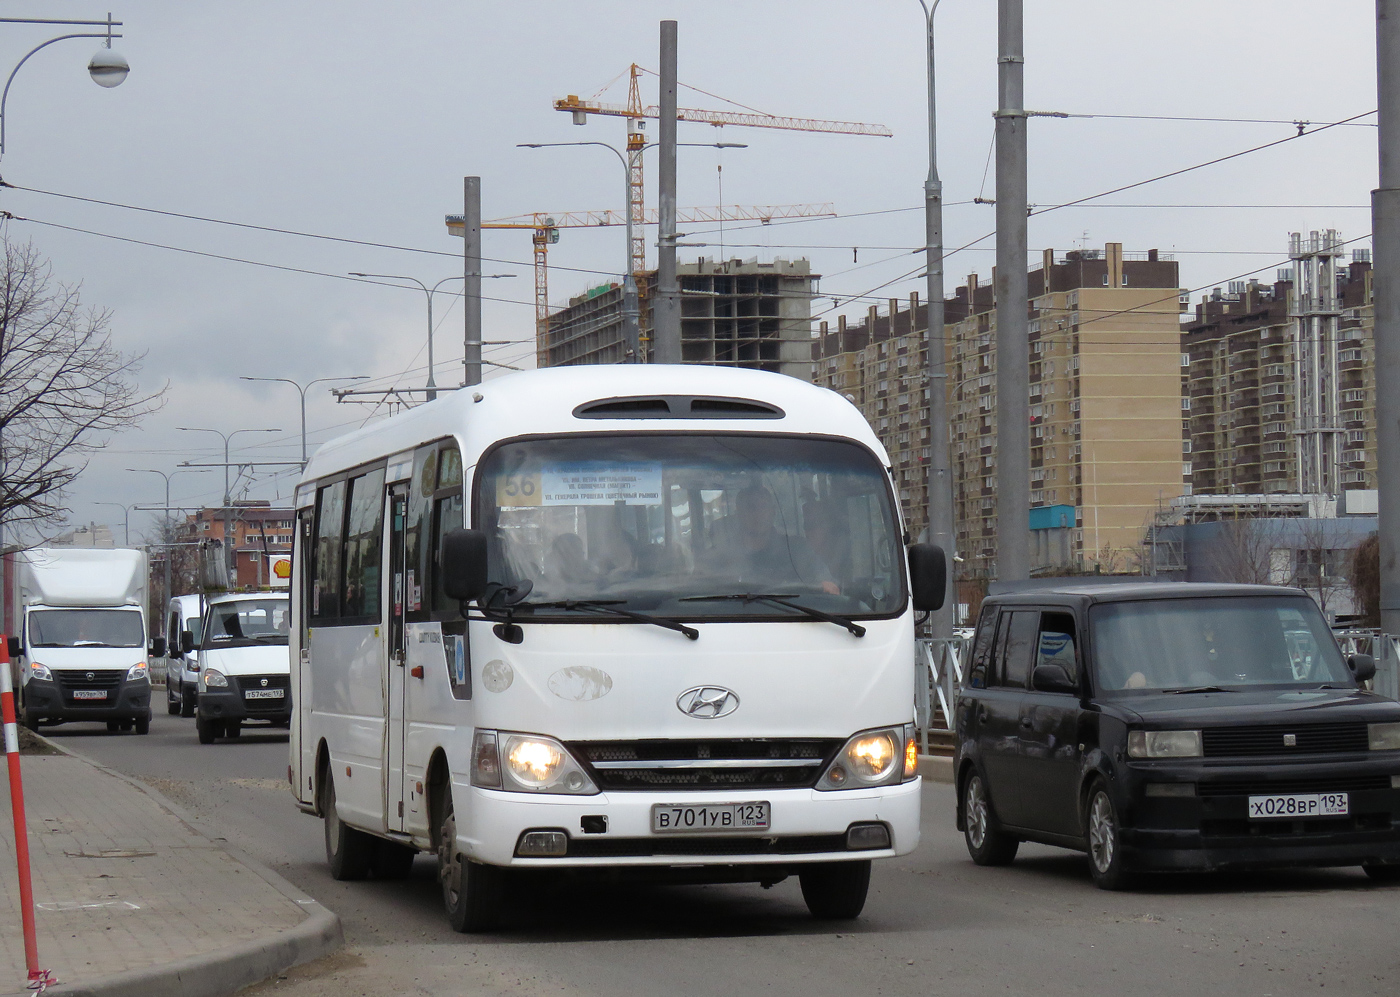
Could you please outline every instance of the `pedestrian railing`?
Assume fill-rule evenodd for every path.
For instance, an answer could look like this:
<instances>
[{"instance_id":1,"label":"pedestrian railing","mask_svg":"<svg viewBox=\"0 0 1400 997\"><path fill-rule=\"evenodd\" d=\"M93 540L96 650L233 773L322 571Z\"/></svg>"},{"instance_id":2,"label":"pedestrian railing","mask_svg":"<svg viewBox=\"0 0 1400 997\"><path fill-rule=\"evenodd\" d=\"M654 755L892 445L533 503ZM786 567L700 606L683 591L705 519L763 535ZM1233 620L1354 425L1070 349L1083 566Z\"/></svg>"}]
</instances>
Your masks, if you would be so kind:
<instances>
[{"instance_id":1,"label":"pedestrian railing","mask_svg":"<svg viewBox=\"0 0 1400 997\"><path fill-rule=\"evenodd\" d=\"M1335 635L1344 654L1368 654L1374 658L1377 670L1371 684L1374 692L1387 698L1400 700L1400 637L1384 634L1375 629L1336 630Z\"/></svg>"},{"instance_id":2,"label":"pedestrian railing","mask_svg":"<svg viewBox=\"0 0 1400 997\"><path fill-rule=\"evenodd\" d=\"M951 729L953 710L963 679L963 664L969 640L962 637L946 638L922 638L917 641L916 658L915 720L922 753L929 753L929 731L946 731Z\"/></svg>"}]
</instances>

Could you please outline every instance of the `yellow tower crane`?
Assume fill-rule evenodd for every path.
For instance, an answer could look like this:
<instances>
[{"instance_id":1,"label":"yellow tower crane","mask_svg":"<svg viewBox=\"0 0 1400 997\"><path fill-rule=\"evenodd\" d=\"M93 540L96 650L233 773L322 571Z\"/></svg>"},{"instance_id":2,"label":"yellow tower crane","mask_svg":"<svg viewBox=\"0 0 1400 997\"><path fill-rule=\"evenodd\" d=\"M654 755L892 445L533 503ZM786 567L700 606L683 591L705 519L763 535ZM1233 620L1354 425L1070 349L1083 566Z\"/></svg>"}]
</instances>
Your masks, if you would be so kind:
<instances>
[{"instance_id":1,"label":"yellow tower crane","mask_svg":"<svg viewBox=\"0 0 1400 997\"><path fill-rule=\"evenodd\" d=\"M634 275L646 269L646 245L643 227L645 214L642 152L645 147L644 118L659 119L660 111L657 105L642 105L638 78L643 73L652 73L633 63L630 67L628 104L623 105L600 102L596 97L584 100L573 94L553 102L554 109L571 113L575 125L584 125L589 114L627 118L628 140L629 209L633 221L632 268ZM719 111L677 107L677 120L707 123L719 127L730 125L796 131L890 137L893 133L884 125L853 122L775 116L751 109L740 111Z\"/></svg>"}]
</instances>

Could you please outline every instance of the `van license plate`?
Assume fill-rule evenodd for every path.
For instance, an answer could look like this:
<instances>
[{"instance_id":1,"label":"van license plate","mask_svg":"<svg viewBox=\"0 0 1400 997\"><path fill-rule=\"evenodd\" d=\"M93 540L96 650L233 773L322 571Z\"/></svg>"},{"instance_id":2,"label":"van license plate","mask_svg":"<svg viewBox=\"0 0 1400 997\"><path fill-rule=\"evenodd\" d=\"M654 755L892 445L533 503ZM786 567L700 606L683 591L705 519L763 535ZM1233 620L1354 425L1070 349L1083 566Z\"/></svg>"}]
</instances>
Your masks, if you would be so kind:
<instances>
[{"instance_id":1,"label":"van license plate","mask_svg":"<svg viewBox=\"0 0 1400 997\"><path fill-rule=\"evenodd\" d=\"M106 699L108 694L106 690L80 689L73 691L73 699L89 700Z\"/></svg>"},{"instance_id":2,"label":"van license plate","mask_svg":"<svg viewBox=\"0 0 1400 997\"><path fill-rule=\"evenodd\" d=\"M269 689L247 690L244 694L246 699L277 699L284 698L286 690L280 689Z\"/></svg>"},{"instance_id":3,"label":"van license plate","mask_svg":"<svg viewBox=\"0 0 1400 997\"><path fill-rule=\"evenodd\" d=\"M1298 819L1314 817L1345 816L1349 814L1349 795L1345 793L1323 793L1319 794L1295 794L1248 797L1248 815L1250 819Z\"/></svg>"},{"instance_id":4,"label":"van license plate","mask_svg":"<svg viewBox=\"0 0 1400 997\"><path fill-rule=\"evenodd\" d=\"M654 804L651 810L651 825L654 834L679 833L769 830L771 806L765 801L728 804L690 805Z\"/></svg>"}]
</instances>

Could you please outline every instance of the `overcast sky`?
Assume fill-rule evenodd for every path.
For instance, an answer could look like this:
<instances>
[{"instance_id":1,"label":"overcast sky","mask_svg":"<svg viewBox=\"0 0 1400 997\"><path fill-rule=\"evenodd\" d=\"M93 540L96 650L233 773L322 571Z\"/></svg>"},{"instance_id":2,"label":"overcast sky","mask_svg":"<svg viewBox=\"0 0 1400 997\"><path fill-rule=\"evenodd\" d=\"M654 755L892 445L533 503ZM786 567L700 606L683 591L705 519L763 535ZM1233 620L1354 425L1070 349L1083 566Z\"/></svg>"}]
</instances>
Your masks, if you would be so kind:
<instances>
[{"instance_id":1,"label":"overcast sky","mask_svg":"<svg viewBox=\"0 0 1400 997\"><path fill-rule=\"evenodd\" d=\"M10 240L34 240L64 281L81 282L85 302L113 309L117 345L145 353L144 387L169 385L165 409L99 453L72 492L73 521L121 524L121 511L93 503L160 504L161 478L124 468L172 470L183 460L222 459L218 437L174 427L282 429L235 438L235 454L284 461L299 455L297 393L288 386L241 382L240 374L308 378L365 373L378 385L423 383L426 354L424 293L345 280L347 271L409 274L430 283L461 272L461 242L445 233L443 214L461 211L462 176L482 176L484 217L622 207L622 168L605 149L518 150L517 142L626 141L623 119L595 118L580 129L550 103L568 93L590 98L631 63L658 69L658 20L678 19L680 82L772 114L884 123L893 139L680 125L681 142L748 142L747 150L681 149L679 205L719 204L743 205L833 203L841 218L726 227L725 256L809 258L822 279L814 312L860 320L869 301L923 290L917 271L927 162L923 22L916 0L509 1L115 0L131 76L116 90L95 87L84 68L99 42L63 41L36 54L16 75L6 110L7 147L0 174L17 187L409 248L396 251L190 221L19 190L0 190ZM1033 110L1093 114L1335 121L1375 109L1374 4L1369 0L1179 0L1156 4L1115 0L1026 0L1026 105ZM1367 235L1376 164L1374 127L1338 127L1196 172L1030 220L1031 254L1120 241L1129 252L1158 248L1180 260L1183 287L1208 289L1253 270L1267 282L1286 261L1287 232L1336 227L1347 240ZM1031 120L1029 200L1051 206L1293 135L1292 125L1091 118ZM988 161L996 100L996 4L990 0L943 0L938 16L939 167L945 187L945 245L955 248L992 231L993 208L967 202L995 191ZM517 342L486 353L503 364L533 364L533 306L528 232L486 232L484 270L518 276L483 282L485 339ZM617 276L625 252L622 228L567 230L550 252L552 302ZM312 447L385 411L334 403L321 384L307 396ZM455 297L437 296L438 383L459 384L463 314ZM94 3L0 2L0 16L101 18L107 11ZM64 28L0 24L0 69ZM217 504L221 472L175 476L173 504ZM994 242L990 238L947 260L950 289L971 272L990 275ZM287 499L293 476L265 467L242 497ZM721 255L719 231L687 225L688 258ZM726 109L720 99L683 88L682 106ZM599 99L626 102L625 74ZM655 160L648 160L648 206L655 204ZM644 78L644 102L656 102L656 78ZM132 513L133 541L152 519Z\"/></svg>"}]
</instances>

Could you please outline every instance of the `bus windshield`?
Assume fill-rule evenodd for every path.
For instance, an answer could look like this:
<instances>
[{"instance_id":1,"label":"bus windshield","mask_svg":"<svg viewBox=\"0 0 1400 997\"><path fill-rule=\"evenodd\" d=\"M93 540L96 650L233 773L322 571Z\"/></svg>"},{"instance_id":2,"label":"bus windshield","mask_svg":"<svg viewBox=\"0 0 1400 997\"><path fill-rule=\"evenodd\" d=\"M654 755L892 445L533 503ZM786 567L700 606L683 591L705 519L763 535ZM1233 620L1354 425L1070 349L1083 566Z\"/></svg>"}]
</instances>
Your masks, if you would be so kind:
<instances>
[{"instance_id":1,"label":"bus windshield","mask_svg":"<svg viewBox=\"0 0 1400 997\"><path fill-rule=\"evenodd\" d=\"M477 522L492 537L489 579L512 586L528 579L534 586L518 611L570 615L575 608L540 605L572 600L601 602L647 613L691 619L724 618L807 619L788 607L734 596L777 596L823 612L850 617L892 615L904 609L900 536L887 477L874 455L857 444L838 440L734 434L656 434L633 436L602 435L514 442L499 447L484 460L477 480Z\"/></svg>"},{"instance_id":2,"label":"bus windshield","mask_svg":"<svg viewBox=\"0 0 1400 997\"><path fill-rule=\"evenodd\" d=\"M139 648L144 646L142 615L139 610L83 609L35 610L29 614L30 647L110 647Z\"/></svg>"}]
</instances>

